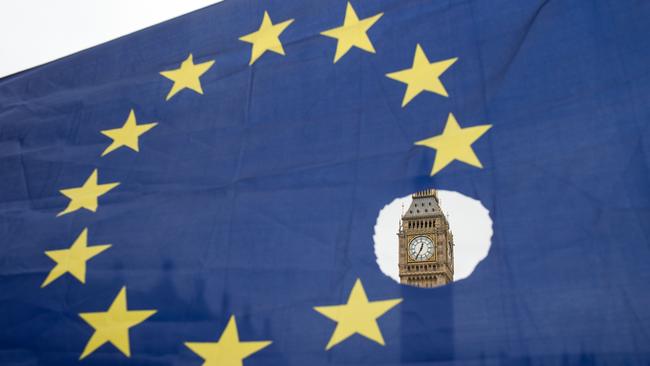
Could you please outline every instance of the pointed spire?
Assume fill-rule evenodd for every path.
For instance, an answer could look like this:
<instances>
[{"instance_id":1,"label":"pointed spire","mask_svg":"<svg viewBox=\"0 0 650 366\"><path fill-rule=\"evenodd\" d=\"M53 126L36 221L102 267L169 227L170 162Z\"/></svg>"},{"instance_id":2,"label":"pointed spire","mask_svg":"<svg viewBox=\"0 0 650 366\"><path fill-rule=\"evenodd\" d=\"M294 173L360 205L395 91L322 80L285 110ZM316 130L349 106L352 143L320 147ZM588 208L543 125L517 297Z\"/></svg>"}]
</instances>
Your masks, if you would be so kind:
<instances>
[{"instance_id":1,"label":"pointed spire","mask_svg":"<svg viewBox=\"0 0 650 366\"><path fill-rule=\"evenodd\" d=\"M434 197L438 202L437 191L436 189L426 189L421 191L420 191L413 194L412 197L413 198L417 198Z\"/></svg>"}]
</instances>

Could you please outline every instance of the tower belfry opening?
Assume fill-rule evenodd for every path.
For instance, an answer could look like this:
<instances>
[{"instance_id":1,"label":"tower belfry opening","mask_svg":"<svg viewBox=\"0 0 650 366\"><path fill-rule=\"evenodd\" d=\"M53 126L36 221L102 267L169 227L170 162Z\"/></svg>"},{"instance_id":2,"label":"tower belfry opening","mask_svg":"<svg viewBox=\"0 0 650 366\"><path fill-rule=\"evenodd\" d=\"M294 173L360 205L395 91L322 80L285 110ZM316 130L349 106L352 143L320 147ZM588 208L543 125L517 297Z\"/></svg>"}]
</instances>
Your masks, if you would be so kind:
<instances>
[{"instance_id":1,"label":"tower belfry opening","mask_svg":"<svg viewBox=\"0 0 650 366\"><path fill-rule=\"evenodd\" d=\"M448 222L440 207L436 189L427 189L413 194L411 206L402 215L398 234L399 242L399 275L401 283L419 287L430 288L444 285L453 281L454 265L453 246L453 236L449 228Z\"/></svg>"}]
</instances>

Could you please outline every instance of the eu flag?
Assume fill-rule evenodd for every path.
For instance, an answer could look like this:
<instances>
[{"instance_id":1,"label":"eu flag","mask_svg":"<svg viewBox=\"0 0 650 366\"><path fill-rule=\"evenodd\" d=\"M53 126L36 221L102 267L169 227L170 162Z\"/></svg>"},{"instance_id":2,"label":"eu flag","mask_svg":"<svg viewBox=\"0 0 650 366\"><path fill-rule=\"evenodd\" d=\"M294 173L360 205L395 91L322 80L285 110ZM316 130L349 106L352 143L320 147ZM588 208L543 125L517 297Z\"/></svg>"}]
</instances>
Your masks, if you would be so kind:
<instances>
[{"instance_id":1,"label":"eu flag","mask_svg":"<svg viewBox=\"0 0 650 366\"><path fill-rule=\"evenodd\" d=\"M0 80L0 364L5 365L491 365L649 365L650 359L650 1L469 0L228 0L204 9L65 58ZM373 247L373 227L379 210L394 199L429 188L453 190L483 202L495 226L489 255L468 279L430 290L401 285L379 272Z\"/></svg>"}]
</instances>

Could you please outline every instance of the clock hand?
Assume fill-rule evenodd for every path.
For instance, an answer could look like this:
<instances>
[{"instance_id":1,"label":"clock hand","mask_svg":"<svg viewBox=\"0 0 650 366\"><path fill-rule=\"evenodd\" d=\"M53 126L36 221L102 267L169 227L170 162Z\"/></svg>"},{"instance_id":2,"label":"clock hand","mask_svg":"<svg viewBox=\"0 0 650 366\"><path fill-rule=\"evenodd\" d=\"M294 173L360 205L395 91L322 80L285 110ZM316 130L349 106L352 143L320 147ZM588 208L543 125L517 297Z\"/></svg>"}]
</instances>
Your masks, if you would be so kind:
<instances>
[{"instance_id":1,"label":"clock hand","mask_svg":"<svg viewBox=\"0 0 650 366\"><path fill-rule=\"evenodd\" d=\"M417 255L416 254L416 259L419 258L419 257L424 245L422 243L420 247L420 248Z\"/></svg>"}]
</instances>

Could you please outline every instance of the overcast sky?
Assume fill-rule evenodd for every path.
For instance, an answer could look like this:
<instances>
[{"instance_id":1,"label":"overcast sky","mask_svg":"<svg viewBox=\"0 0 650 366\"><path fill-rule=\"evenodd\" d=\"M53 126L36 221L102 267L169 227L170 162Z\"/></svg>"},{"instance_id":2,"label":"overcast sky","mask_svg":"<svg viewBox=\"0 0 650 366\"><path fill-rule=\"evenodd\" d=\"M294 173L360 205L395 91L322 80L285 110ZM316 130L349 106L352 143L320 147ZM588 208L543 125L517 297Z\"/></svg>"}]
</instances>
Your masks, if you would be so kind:
<instances>
[{"instance_id":1,"label":"overcast sky","mask_svg":"<svg viewBox=\"0 0 650 366\"><path fill-rule=\"evenodd\" d=\"M3 16L0 22L0 78L62 57L136 31L220 1L212 0L2 0L0 4L0 12Z\"/></svg>"}]
</instances>

